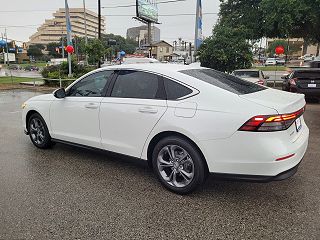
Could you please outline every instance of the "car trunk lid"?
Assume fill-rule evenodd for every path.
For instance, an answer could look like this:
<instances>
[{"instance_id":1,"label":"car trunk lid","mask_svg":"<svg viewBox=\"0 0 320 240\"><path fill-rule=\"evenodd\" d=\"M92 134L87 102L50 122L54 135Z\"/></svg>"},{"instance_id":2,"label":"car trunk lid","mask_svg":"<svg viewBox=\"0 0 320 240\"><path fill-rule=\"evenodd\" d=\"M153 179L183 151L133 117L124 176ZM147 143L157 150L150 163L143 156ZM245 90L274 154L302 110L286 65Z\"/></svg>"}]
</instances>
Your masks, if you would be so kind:
<instances>
[{"instance_id":1,"label":"car trunk lid","mask_svg":"<svg viewBox=\"0 0 320 240\"><path fill-rule=\"evenodd\" d=\"M297 87L306 89L310 88L315 89L319 89L320 87L320 71L307 71L305 72L299 72L295 74L296 82Z\"/></svg>"},{"instance_id":2,"label":"car trunk lid","mask_svg":"<svg viewBox=\"0 0 320 240\"><path fill-rule=\"evenodd\" d=\"M240 95L239 94L240 97L255 103L274 109L280 114L292 113L304 107L305 106L305 102L304 95L302 94L298 94L286 92L269 88L265 90L256 92L248 94Z\"/></svg>"}]
</instances>

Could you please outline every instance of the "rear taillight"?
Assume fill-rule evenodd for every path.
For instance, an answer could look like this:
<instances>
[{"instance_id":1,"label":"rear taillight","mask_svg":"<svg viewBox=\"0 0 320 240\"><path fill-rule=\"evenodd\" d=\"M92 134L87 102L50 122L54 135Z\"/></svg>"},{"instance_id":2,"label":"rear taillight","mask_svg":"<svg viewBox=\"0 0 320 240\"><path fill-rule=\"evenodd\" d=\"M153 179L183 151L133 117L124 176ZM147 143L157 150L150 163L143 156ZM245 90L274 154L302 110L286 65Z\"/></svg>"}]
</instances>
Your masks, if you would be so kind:
<instances>
[{"instance_id":1,"label":"rear taillight","mask_svg":"<svg viewBox=\"0 0 320 240\"><path fill-rule=\"evenodd\" d=\"M280 131L288 129L294 122L297 118L298 118L304 113L305 109L305 107L297 111L289 114L271 115L261 115L253 117L250 119L243 125L239 128L239 131L258 131L263 132Z\"/></svg>"},{"instance_id":2,"label":"rear taillight","mask_svg":"<svg viewBox=\"0 0 320 240\"><path fill-rule=\"evenodd\" d=\"M299 79L295 78L292 78L294 79L290 79L290 81L289 81L291 85L296 85L296 81Z\"/></svg>"},{"instance_id":3,"label":"rear taillight","mask_svg":"<svg viewBox=\"0 0 320 240\"><path fill-rule=\"evenodd\" d=\"M263 85L264 85L264 80L261 80L261 79L257 81L258 84Z\"/></svg>"}]
</instances>

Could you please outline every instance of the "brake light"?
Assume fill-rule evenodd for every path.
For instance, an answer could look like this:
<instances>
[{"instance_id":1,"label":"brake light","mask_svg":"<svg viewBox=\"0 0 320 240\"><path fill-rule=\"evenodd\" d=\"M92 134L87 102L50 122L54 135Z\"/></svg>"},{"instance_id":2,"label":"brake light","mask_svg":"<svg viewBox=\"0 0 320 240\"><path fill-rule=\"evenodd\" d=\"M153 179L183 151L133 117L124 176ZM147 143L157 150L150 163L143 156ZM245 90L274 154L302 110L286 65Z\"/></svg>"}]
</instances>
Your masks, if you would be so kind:
<instances>
[{"instance_id":1,"label":"brake light","mask_svg":"<svg viewBox=\"0 0 320 240\"><path fill-rule=\"evenodd\" d=\"M303 107L303 108L295 112L287 114L273 115L261 115L253 117L250 119L243 125L239 128L239 131L258 131L265 132L280 131L288 129L294 122L297 118L298 118L304 113L305 109L305 107Z\"/></svg>"},{"instance_id":2,"label":"brake light","mask_svg":"<svg viewBox=\"0 0 320 240\"><path fill-rule=\"evenodd\" d=\"M294 79L290 79L290 81L289 81L291 85L296 85L296 81L299 79L295 78L292 78Z\"/></svg>"},{"instance_id":3,"label":"brake light","mask_svg":"<svg viewBox=\"0 0 320 240\"><path fill-rule=\"evenodd\" d=\"M258 84L263 85L264 85L264 80L261 80L261 79L257 81Z\"/></svg>"}]
</instances>

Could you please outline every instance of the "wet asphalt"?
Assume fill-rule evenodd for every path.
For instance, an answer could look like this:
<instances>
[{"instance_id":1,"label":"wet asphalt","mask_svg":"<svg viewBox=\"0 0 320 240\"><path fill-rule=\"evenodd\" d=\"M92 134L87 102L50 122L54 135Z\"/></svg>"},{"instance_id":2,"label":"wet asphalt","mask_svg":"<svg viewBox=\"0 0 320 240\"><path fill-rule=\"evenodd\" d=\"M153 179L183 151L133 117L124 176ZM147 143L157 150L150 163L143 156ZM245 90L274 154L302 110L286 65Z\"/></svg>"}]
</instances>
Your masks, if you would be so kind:
<instances>
[{"instance_id":1,"label":"wet asphalt","mask_svg":"<svg viewBox=\"0 0 320 240\"><path fill-rule=\"evenodd\" d=\"M16 91L1 91L0 97L0 239L211 239L320 239L320 103L308 103L305 119L310 129L310 143L304 159L296 175L284 181L268 183L222 182L209 178L204 187L191 195L180 196L163 189L144 162L103 153L59 144L48 150L40 150L34 147L27 136L23 135L20 106L25 100L40 93Z\"/></svg>"}]
</instances>

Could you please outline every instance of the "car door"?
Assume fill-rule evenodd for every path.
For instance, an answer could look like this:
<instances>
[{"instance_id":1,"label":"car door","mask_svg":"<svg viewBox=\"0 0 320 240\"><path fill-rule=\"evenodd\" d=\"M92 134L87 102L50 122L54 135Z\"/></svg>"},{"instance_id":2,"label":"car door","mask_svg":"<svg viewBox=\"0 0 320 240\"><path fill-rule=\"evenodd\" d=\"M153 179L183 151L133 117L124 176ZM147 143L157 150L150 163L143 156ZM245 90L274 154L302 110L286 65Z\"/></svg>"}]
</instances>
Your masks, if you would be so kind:
<instances>
[{"instance_id":1,"label":"car door","mask_svg":"<svg viewBox=\"0 0 320 240\"><path fill-rule=\"evenodd\" d=\"M102 99L100 113L100 124L102 143L103 148L107 150L124 154L140 158L143 147L148 136L154 127L166 111L167 107L164 88L162 78L154 74L141 71L131 70L120 70L117 77L113 82L113 86L107 97Z\"/></svg>"},{"instance_id":2,"label":"car door","mask_svg":"<svg viewBox=\"0 0 320 240\"><path fill-rule=\"evenodd\" d=\"M52 103L50 109L50 115L52 134L51 132L52 137L57 139L80 144L100 148L101 146L101 139L99 125L99 114L101 101L114 71L100 71L87 76L79 81L67 90L65 99L55 99Z\"/></svg>"}]
</instances>

